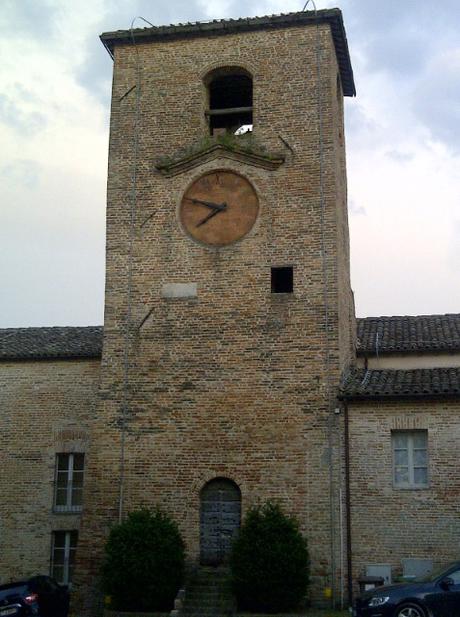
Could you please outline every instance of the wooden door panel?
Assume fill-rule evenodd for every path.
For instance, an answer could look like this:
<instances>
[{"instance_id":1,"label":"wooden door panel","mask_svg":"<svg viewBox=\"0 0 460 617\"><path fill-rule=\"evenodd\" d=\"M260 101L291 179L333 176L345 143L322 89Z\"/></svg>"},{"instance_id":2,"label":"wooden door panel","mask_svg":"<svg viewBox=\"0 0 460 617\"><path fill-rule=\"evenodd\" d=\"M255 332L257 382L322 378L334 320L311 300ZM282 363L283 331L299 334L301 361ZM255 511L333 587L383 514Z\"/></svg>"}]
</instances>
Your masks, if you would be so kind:
<instances>
[{"instance_id":1,"label":"wooden door panel","mask_svg":"<svg viewBox=\"0 0 460 617\"><path fill-rule=\"evenodd\" d=\"M224 562L230 553L233 540L240 526L241 510L241 501L238 486L227 480L220 479L210 482L203 490L201 496L200 531L200 540L201 552L200 559L202 564L215 565Z\"/></svg>"}]
</instances>

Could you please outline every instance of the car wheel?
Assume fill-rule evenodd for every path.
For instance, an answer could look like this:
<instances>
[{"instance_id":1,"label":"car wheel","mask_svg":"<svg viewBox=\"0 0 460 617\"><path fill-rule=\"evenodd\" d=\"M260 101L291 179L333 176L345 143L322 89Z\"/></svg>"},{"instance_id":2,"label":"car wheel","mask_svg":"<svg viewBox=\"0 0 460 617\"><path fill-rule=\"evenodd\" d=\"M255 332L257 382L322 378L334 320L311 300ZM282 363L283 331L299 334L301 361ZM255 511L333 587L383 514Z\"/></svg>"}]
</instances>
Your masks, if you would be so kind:
<instances>
[{"instance_id":1,"label":"car wheel","mask_svg":"<svg viewBox=\"0 0 460 617\"><path fill-rule=\"evenodd\" d=\"M426 617L426 613L424 609L416 604L410 603L406 603L399 606L396 611L395 617Z\"/></svg>"}]
</instances>

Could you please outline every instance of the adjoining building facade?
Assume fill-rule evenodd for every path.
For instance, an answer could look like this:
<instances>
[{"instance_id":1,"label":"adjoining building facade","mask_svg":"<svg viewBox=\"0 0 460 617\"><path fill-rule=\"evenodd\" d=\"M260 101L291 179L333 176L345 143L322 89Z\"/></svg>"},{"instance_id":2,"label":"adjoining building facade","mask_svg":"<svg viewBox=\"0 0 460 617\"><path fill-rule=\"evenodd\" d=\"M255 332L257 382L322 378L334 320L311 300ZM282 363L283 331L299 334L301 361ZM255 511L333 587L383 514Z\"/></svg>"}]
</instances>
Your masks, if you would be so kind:
<instances>
[{"instance_id":1,"label":"adjoining building facade","mask_svg":"<svg viewBox=\"0 0 460 617\"><path fill-rule=\"evenodd\" d=\"M2 496L0 506L0 584L37 573L51 573L59 581L68 584L72 578L78 534L83 504L82 492L86 473L86 458L91 436L91 429L99 404L100 363L102 343L102 327L88 328L33 328L0 330L0 424L2 436L0 486Z\"/></svg>"},{"instance_id":2,"label":"adjoining building facade","mask_svg":"<svg viewBox=\"0 0 460 617\"><path fill-rule=\"evenodd\" d=\"M309 543L312 566L312 599L319 604L330 589L335 602L340 602L357 578L374 566L393 576L414 568L428 568L458 555L460 539L455 444L460 432L460 315L355 319L349 272L343 96L354 96L355 89L341 12L334 10L116 32L100 37L114 60L107 208L107 260L104 328L45 328L0 330L1 426L4 437L1 515L3 578L11 578L49 569L63 583L73 578L77 615L93 615L98 599L96 583L108 529L134 508L160 505L178 521L191 563L219 563L226 559L242 515L254 504L273 499L298 518ZM25 489L17 492L12 477Z\"/></svg>"},{"instance_id":3,"label":"adjoining building facade","mask_svg":"<svg viewBox=\"0 0 460 617\"><path fill-rule=\"evenodd\" d=\"M459 464L456 449L460 433L460 314L411 317L386 317L358 319L358 341L356 365L343 375L341 394L347 417L348 472L350 503L349 515L351 556L355 578L366 573L381 575L388 580L403 575L410 577L428 574L435 567L460 558L460 487Z\"/></svg>"}]
</instances>

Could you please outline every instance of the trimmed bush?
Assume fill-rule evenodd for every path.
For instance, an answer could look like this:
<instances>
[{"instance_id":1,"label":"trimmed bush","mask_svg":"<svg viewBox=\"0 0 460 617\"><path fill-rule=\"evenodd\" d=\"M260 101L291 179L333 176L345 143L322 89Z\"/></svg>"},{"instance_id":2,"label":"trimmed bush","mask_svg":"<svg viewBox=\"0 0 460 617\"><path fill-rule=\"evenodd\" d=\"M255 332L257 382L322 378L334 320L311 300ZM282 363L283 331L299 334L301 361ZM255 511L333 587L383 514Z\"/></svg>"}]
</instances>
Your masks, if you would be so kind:
<instances>
[{"instance_id":1,"label":"trimmed bush","mask_svg":"<svg viewBox=\"0 0 460 617\"><path fill-rule=\"evenodd\" d=\"M309 559L306 541L300 532L296 519L284 514L279 505L269 502L262 506L253 508L248 512L233 547L231 558L232 584L240 610L274 613L297 608L306 595L309 579Z\"/></svg>"},{"instance_id":2,"label":"trimmed bush","mask_svg":"<svg viewBox=\"0 0 460 617\"><path fill-rule=\"evenodd\" d=\"M145 509L130 513L125 521L111 529L105 549L105 559L102 571L103 590L111 597L111 607L117 610L136 611L167 611L172 609L175 597L183 579L184 567L184 544L176 524L169 516L157 509L153 511Z\"/></svg>"}]
</instances>

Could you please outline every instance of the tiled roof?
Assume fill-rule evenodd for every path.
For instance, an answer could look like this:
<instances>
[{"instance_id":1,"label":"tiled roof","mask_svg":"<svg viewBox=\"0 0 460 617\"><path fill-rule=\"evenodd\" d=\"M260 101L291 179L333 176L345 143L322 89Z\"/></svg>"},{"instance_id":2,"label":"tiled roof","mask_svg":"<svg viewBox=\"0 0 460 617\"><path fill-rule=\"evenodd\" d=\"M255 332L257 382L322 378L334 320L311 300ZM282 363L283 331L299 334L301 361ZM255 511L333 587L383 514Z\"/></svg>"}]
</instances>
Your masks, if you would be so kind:
<instances>
[{"instance_id":1,"label":"tiled roof","mask_svg":"<svg viewBox=\"0 0 460 617\"><path fill-rule=\"evenodd\" d=\"M460 368L440 368L409 370L368 370L354 368L343 376L340 392L340 398L349 399L414 398L425 397L460 396Z\"/></svg>"},{"instance_id":2,"label":"tiled roof","mask_svg":"<svg viewBox=\"0 0 460 617\"><path fill-rule=\"evenodd\" d=\"M357 319L358 355L372 355L395 352L423 352L460 351L460 314L447 314L445 315L426 315L416 316L370 317Z\"/></svg>"},{"instance_id":3,"label":"tiled roof","mask_svg":"<svg viewBox=\"0 0 460 617\"><path fill-rule=\"evenodd\" d=\"M346 36L341 11L335 8L315 11L304 11L278 15L235 19L227 19L163 26L153 26L149 28L139 28L131 30L121 30L101 34L100 39L112 57L116 45L123 44L132 44L134 37L135 43L183 38L225 35L234 33L296 26L319 23L329 23L333 38L342 81L343 92L345 96L355 96L356 92Z\"/></svg>"},{"instance_id":4,"label":"tiled roof","mask_svg":"<svg viewBox=\"0 0 460 617\"><path fill-rule=\"evenodd\" d=\"M449 352L460 351L460 314L378 317L357 318L358 342L358 355L370 355L403 352ZM41 358L96 357L101 356L103 330L102 326L91 326L89 327L53 327L0 329L0 359Z\"/></svg>"},{"instance_id":5,"label":"tiled roof","mask_svg":"<svg viewBox=\"0 0 460 617\"><path fill-rule=\"evenodd\" d=\"M102 347L103 327L44 327L0 329L0 360L34 359L95 358L101 356Z\"/></svg>"}]
</instances>

